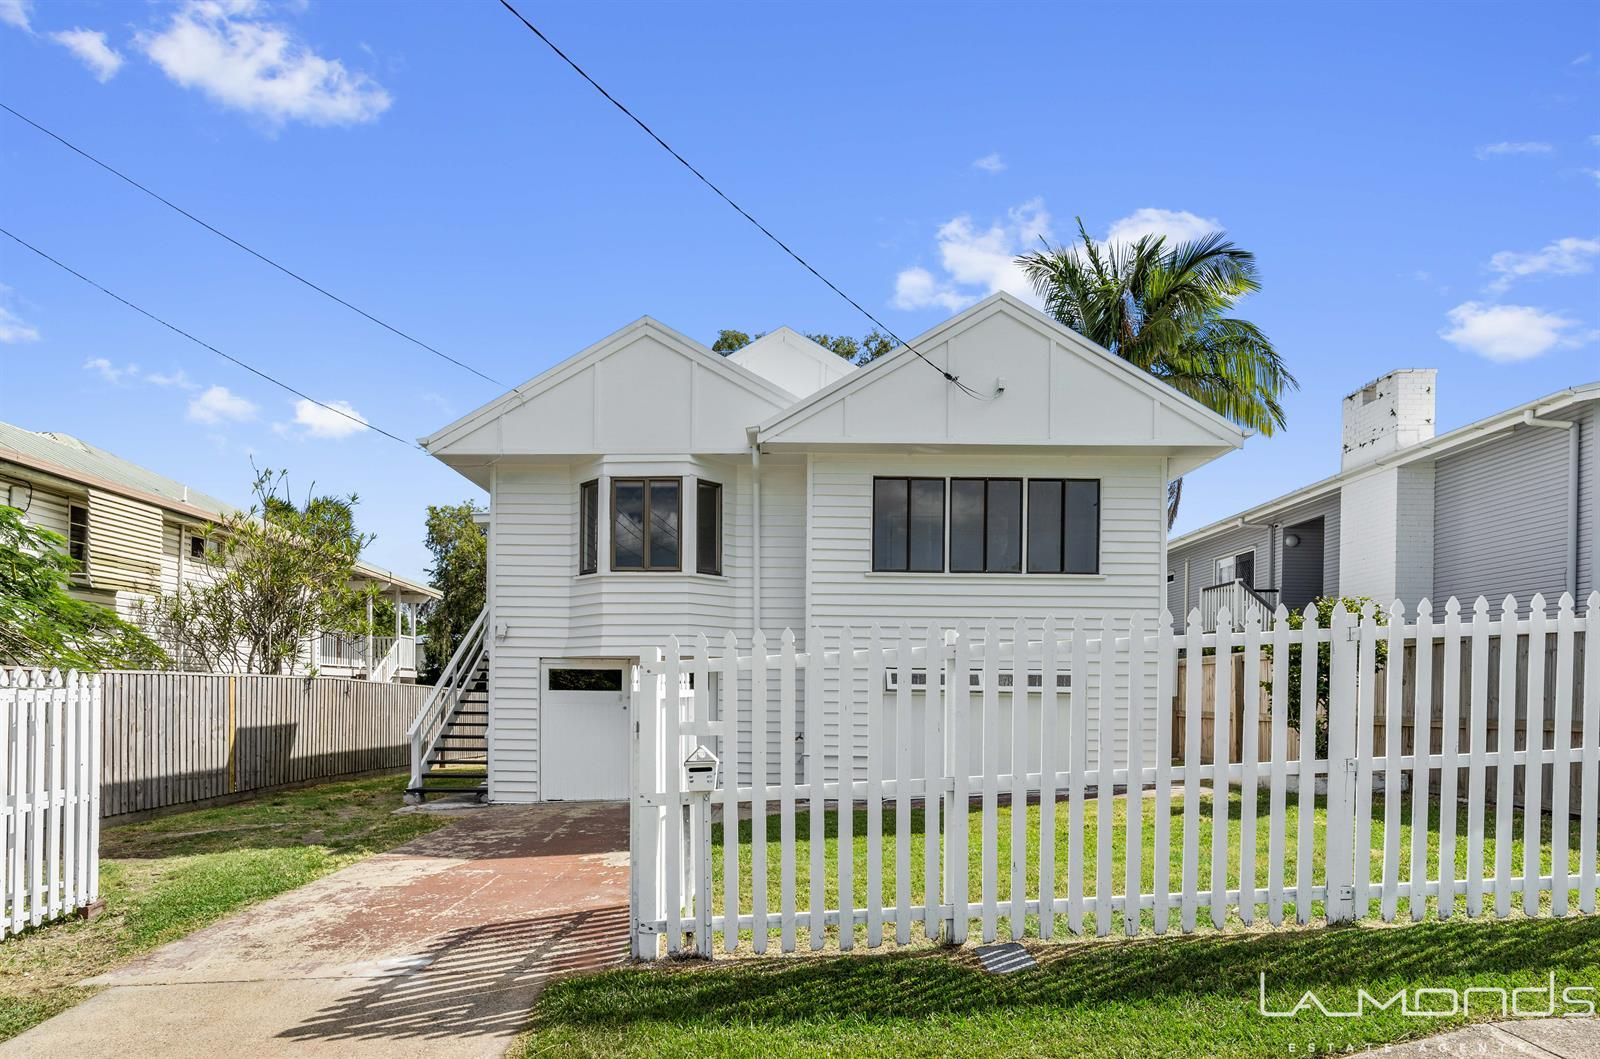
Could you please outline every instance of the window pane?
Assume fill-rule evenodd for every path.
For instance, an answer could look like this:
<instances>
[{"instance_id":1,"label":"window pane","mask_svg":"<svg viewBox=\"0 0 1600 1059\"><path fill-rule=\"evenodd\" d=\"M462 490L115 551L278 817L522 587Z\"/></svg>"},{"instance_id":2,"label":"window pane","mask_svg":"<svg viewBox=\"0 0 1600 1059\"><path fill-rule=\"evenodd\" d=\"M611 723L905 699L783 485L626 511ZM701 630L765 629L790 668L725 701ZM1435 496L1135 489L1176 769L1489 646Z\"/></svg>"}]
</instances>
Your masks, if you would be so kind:
<instances>
[{"instance_id":1,"label":"window pane","mask_svg":"<svg viewBox=\"0 0 1600 1059\"><path fill-rule=\"evenodd\" d=\"M1254 552L1247 552L1236 555L1234 566L1236 578L1247 586L1254 587Z\"/></svg>"},{"instance_id":2,"label":"window pane","mask_svg":"<svg viewBox=\"0 0 1600 1059\"><path fill-rule=\"evenodd\" d=\"M1020 572L1022 551L1022 482L1015 480L995 480L989 482L986 514L987 546L985 569L990 572Z\"/></svg>"},{"instance_id":3,"label":"window pane","mask_svg":"<svg viewBox=\"0 0 1600 1059\"><path fill-rule=\"evenodd\" d=\"M592 573L597 571L598 545L598 481L591 481L582 484L580 488L580 573Z\"/></svg>"},{"instance_id":4,"label":"window pane","mask_svg":"<svg viewBox=\"0 0 1600 1059\"><path fill-rule=\"evenodd\" d=\"M944 483L942 479L917 479L910 482L909 568L914 571L939 572L943 570L944 530Z\"/></svg>"},{"instance_id":5,"label":"window pane","mask_svg":"<svg viewBox=\"0 0 1600 1059\"><path fill-rule=\"evenodd\" d=\"M610 691L614 692L622 690L622 671L617 669L549 669L548 678L548 691Z\"/></svg>"},{"instance_id":6,"label":"window pane","mask_svg":"<svg viewBox=\"0 0 1600 1059\"><path fill-rule=\"evenodd\" d=\"M1027 567L1029 572L1058 573L1062 571L1062 541L1063 523L1062 510L1063 482L1056 480L1031 480L1028 487L1028 504Z\"/></svg>"},{"instance_id":7,"label":"window pane","mask_svg":"<svg viewBox=\"0 0 1600 1059\"><path fill-rule=\"evenodd\" d=\"M1096 480L1077 480L1066 482L1065 507L1066 573L1099 573L1100 482Z\"/></svg>"},{"instance_id":8,"label":"window pane","mask_svg":"<svg viewBox=\"0 0 1600 1059\"><path fill-rule=\"evenodd\" d=\"M636 480L618 480L614 481L613 569L642 569L644 564L644 482Z\"/></svg>"},{"instance_id":9,"label":"window pane","mask_svg":"<svg viewBox=\"0 0 1600 1059\"><path fill-rule=\"evenodd\" d=\"M680 548L679 504L680 482L663 479L650 481L650 530L648 564L651 568L678 568Z\"/></svg>"},{"instance_id":10,"label":"window pane","mask_svg":"<svg viewBox=\"0 0 1600 1059\"><path fill-rule=\"evenodd\" d=\"M720 484L701 481L697 486L697 569L701 574L721 574L720 533L720 506L721 488Z\"/></svg>"},{"instance_id":11,"label":"window pane","mask_svg":"<svg viewBox=\"0 0 1600 1059\"><path fill-rule=\"evenodd\" d=\"M908 481L904 479L875 479L874 484L873 554L872 566L874 570L889 571L902 571L907 569L907 538Z\"/></svg>"},{"instance_id":12,"label":"window pane","mask_svg":"<svg viewBox=\"0 0 1600 1059\"><path fill-rule=\"evenodd\" d=\"M952 572L981 572L984 568L984 492L986 483L982 480L959 479L951 481L950 508L950 568Z\"/></svg>"}]
</instances>

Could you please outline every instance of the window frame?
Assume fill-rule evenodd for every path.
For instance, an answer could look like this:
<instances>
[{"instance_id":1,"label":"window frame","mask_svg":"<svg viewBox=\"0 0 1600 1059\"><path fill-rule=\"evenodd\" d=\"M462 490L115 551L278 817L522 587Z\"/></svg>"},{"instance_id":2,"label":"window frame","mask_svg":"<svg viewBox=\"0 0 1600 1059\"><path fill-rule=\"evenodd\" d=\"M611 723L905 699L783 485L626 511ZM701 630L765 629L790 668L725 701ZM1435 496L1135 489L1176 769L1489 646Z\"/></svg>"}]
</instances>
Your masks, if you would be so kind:
<instances>
[{"instance_id":1,"label":"window frame","mask_svg":"<svg viewBox=\"0 0 1600 1059\"><path fill-rule=\"evenodd\" d=\"M696 478L696 533L695 544L696 556L695 571L699 574L719 577L723 575L723 553L724 549L723 528L724 496L723 483L708 479ZM716 493L713 516L713 553L709 569L702 551L702 540L703 524L700 497L703 489L712 489Z\"/></svg>"},{"instance_id":2,"label":"window frame","mask_svg":"<svg viewBox=\"0 0 1600 1059\"><path fill-rule=\"evenodd\" d=\"M959 574L1010 575L1020 574L1026 572L1027 485L1028 479L1022 476L998 476L953 476L949 478L950 487L947 491L947 502L953 505L954 485L959 481L984 483L982 514L980 520L982 528L982 570L957 570L951 565L950 572ZM993 483L1017 483L1019 491L1017 546L1018 564L1016 569L991 569L989 522L990 490ZM954 527L953 514L948 521L952 556Z\"/></svg>"},{"instance_id":3,"label":"window frame","mask_svg":"<svg viewBox=\"0 0 1600 1059\"><path fill-rule=\"evenodd\" d=\"M612 526L610 554L610 570L614 572L683 572L683 476L621 476L610 478L610 514ZM676 563L670 566L653 564L651 560L652 484L670 482L677 485L676 513L679 543ZM642 487L642 541L640 566L619 566L617 562L617 535L616 531L617 509L616 500L618 485L636 483Z\"/></svg>"},{"instance_id":4,"label":"window frame","mask_svg":"<svg viewBox=\"0 0 1600 1059\"><path fill-rule=\"evenodd\" d=\"M1218 586L1232 583L1239 580L1237 572L1239 558L1246 555L1250 556L1252 575L1251 581L1253 586L1254 567L1257 549L1253 546L1248 548L1232 552L1225 556L1219 556L1214 561L1214 576L1213 585ZM1226 561L1232 564L1230 577L1225 580L1221 577L1221 564Z\"/></svg>"},{"instance_id":5,"label":"window frame","mask_svg":"<svg viewBox=\"0 0 1600 1059\"><path fill-rule=\"evenodd\" d=\"M869 551L869 570L875 573L937 574L946 572L948 560L949 508L949 478L929 475L875 475L872 479ZM904 482L906 486L905 515L906 533L905 566L897 567L881 565L877 548L878 486L880 482ZM935 482L940 486L939 553L937 565L925 568L912 566L912 486L913 482Z\"/></svg>"},{"instance_id":6,"label":"window frame","mask_svg":"<svg viewBox=\"0 0 1600 1059\"><path fill-rule=\"evenodd\" d=\"M1036 483L1052 483L1060 486L1058 557L1058 570L1033 570L1033 548L1031 538L1025 542L1024 571L1030 574L1049 576L1097 576L1101 569L1101 521L1099 507L1103 494L1103 480L1099 478L1073 478L1029 477L1025 491L1026 507L1024 517L1025 531L1031 529L1033 509L1032 486ZM1095 485L1096 497L1094 567L1089 570L1067 570L1068 541L1069 485L1089 483Z\"/></svg>"},{"instance_id":7,"label":"window frame","mask_svg":"<svg viewBox=\"0 0 1600 1059\"><path fill-rule=\"evenodd\" d=\"M89 508L85 505L72 503L68 505L68 556L80 564L79 569L73 572L81 576L87 573L92 553L90 541Z\"/></svg>"},{"instance_id":8,"label":"window frame","mask_svg":"<svg viewBox=\"0 0 1600 1059\"><path fill-rule=\"evenodd\" d=\"M600 515L599 477L579 483L578 574L582 576L598 572ZM590 532L591 520L593 524L592 536Z\"/></svg>"}]
</instances>

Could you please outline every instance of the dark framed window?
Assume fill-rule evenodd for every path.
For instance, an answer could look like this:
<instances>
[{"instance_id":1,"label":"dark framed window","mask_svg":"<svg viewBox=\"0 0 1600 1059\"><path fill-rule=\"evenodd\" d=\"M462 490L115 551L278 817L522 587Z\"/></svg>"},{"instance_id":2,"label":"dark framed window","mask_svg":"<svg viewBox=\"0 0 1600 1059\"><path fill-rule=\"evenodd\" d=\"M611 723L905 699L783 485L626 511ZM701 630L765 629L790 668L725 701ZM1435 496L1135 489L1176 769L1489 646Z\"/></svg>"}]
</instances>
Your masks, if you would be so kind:
<instances>
[{"instance_id":1,"label":"dark framed window","mask_svg":"<svg viewBox=\"0 0 1600 1059\"><path fill-rule=\"evenodd\" d=\"M623 672L619 669L551 668L548 672L547 691L601 691L614 692L623 690Z\"/></svg>"},{"instance_id":2,"label":"dark framed window","mask_svg":"<svg viewBox=\"0 0 1600 1059\"><path fill-rule=\"evenodd\" d=\"M88 511L86 507L71 504L69 508L69 555L73 560L86 567L89 560L89 532Z\"/></svg>"},{"instance_id":3,"label":"dark framed window","mask_svg":"<svg viewBox=\"0 0 1600 1059\"><path fill-rule=\"evenodd\" d=\"M588 574L598 572L599 483L597 479L580 484L580 537L579 574Z\"/></svg>"},{"instance_id":4,"label":"dark framed window","mask_svg":"<svg viewBox=\"0 0 1600 1059\"><path fill-rule=\"evenodd\" d=\"M1095 479L1030 479L1028 484L1027 547L1027 570L1031 573L1098 573L1100 481Z\"/></svg>"},{"instance_id":5,"label":"dark framed window","mask_svg":"<svg viewBox=\"0 0 1600 1059\"><path fill-rule=\"evenodd\" d=\"M957 478L950 481L950 571L955 572L1020 572L1022 568L1023 540L1023 481L1015 478Z\"/></svg>"},{"instance_id":6,"label":"dark framed window","mask_svg":"<svg viewBox=\"0 0 1600 1059\"><path fill-rule=\"evenodd\" d=\"M205 550L205 538L197 534L191 534L189 541L189 553L192 558L203 558Z\"/></svg>"},{"instance_id":7,"label":"dark framed window","mask_svg":"<svg viewBox=\"0 0 1600 1059\"><path fill-rule=\"evenodd\" d=\"M942 572L944 568L945 507L945 481L939 478L880 478L873 481L872 570L888 572Z\"/></svg>"},{"instance_id":8,"label":"dark framed window","mask_svg":"<svg viewBox=\"0 0 1600 1059\"><path fill-rule=\"evenodd\" d=\"M722 487L720 483L698 480L696 491L697 540L696 545L696 569L700 574L722 575Z\"/></svg>"},{"instance_id":9,"label":"dark framed window","mask_svg":"<svg viewBox=\"0 0 1600 1059\"><path fill-rule=\"evenodd\" d=\"M612 509L613 515L611 569L679 571L682 567L681 544L682 481L678 478L617 478L612 480Z\"/></svg>"}]
</instances>

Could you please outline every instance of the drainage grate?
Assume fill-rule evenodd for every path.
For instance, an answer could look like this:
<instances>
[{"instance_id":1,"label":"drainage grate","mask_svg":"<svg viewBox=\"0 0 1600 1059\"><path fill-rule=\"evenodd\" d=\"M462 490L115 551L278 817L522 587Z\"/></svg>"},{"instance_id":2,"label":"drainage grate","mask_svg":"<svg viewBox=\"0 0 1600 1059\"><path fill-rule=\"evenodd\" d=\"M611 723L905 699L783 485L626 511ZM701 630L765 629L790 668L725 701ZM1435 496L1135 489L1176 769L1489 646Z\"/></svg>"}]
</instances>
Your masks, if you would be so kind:
<instances>
[{"instance_id":1,"label":"drainage grate","mask_svg":"<svg viewBox=\"0 0 1600 1059\"><path fill-rule=\"evenodd\" d=\"M994 974L1004 974L1036 967L1037 965L1030 953L1021 945L1015 942L1004 943L978 947L975 951L984 969Z\"/></svg>"}]
</instances>

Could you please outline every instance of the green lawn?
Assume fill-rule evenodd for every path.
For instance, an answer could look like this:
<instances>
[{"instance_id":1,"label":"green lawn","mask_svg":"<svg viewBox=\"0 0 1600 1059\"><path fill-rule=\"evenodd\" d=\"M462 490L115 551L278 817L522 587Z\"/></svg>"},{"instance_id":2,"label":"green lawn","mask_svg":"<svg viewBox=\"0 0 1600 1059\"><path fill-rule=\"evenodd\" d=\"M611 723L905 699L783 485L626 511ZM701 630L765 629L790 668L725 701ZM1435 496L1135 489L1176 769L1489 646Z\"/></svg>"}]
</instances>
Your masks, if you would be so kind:
<instances>
[{"instance_id":1,"label":"green lawn","mask_svg":"<svg viewBox=\"0 0 1600 1059\"><path fill-rule=\"evenodd\" d=\"M0 1040L7 1039L87 997L92 992L75 984L256 902L304 884L372 854L386 850L449 822L429 813L395 815L406 781L403 776L386 776L270 794L248 802L175 814L143 823L106 828L102 831L100 880L106 911L92 922L70 918L0 942Z\"/></svg>"},{"instance_id":2,"label":"green lawn","mask_svg":"<svg viewBox=\"0 0 1600 1059\"><path fill-rule=\"evenodd\" d=\"M1289 1008L1310 988L1327 1004L1353 1008L1358 985L1384 1000L1401 988L1487 986L1522 988L1548 984L1600 986L1600 918L1467 920L1458 899L1454 918L1440 921L1431 899L1426 920L1413 926L1402 900L1396 926L1264 928L1265 905L1251 928L1232 915L1224 931L1209 929L1209 909L1199 909L1200 933L1155 938L1146 912L1139 937L1028 942L1042 966L1006 977L981 972L970 949L938 949L915 926L910 948L839 956L831 931L822 955L754 958L746 931L738 955L709 965L664 963L557 981L540 998L533 1027L511 1054L522 1056L827 1055L1080 1056L1218 1056L1269 1059L1337 1051L1425 1035L1467 1020L1404 1018L1397 1009L1356 1019L1264 1017L1257 1013L1258 974L1266 971L1270 1005ZM853 827L856 901L865 899L865 813L857 812ZM797 890L804 906L809 881L808 818L797 820ZM1008 893L1010 812L1002 807L997 827L1002 905ZM780 883L776 817L769 819L769 908L777 908ZM1200 818L1201 889L1209 884L1210 799L1205 795ZM835 907L836 817L826 816L828 904ZM1182 803L1174 799L1171 888L1180 889ZM1065 894L1067 806L1057 806L1058 894ZM894 813L885 807L884 854L886 894L893 895ZM1096 814L1090 801L1085 818L1086 890L1092 894ZM1258 879L1267 882L1267 801L1258 804ZM1029 880L1037 879L1038 806L1028 809ZM1237 886L1238 796L1231 801L1230 881ZM1381 797L1373 829L1373 878L1382 875ZM1122 890L1122 801L1117 799L1115 891ZM912 839L913 900L921 899L921 835ZM750 821L740 822L742 876L748 880ZM1465 813L1458 822L1457 877L1466 869ZM721 828L714 833L717 909L721 908ZM1430 875L1437 872L1437 807L1428 837ZM1408 877L1410 826L1402 831L1402 879ZM974 813L969 841L976 866L981 823ZM1521 815L1515 820L1514 866L1521 872ZM1493 865L1493 812L1486 821L1486 863ZM796 933L802 954L810 946L803 920ZM1148 837L1143 860L1146 887L1152 878ZM973 868L971 900L979 900L980 869ZM1289 836L1295 835L1295 799L1289 799ZM970 943L978 941L978 921L972 921ZM1474 1020L1498 1013L1477 1008Z\"/></svg>"}]
</instances>

